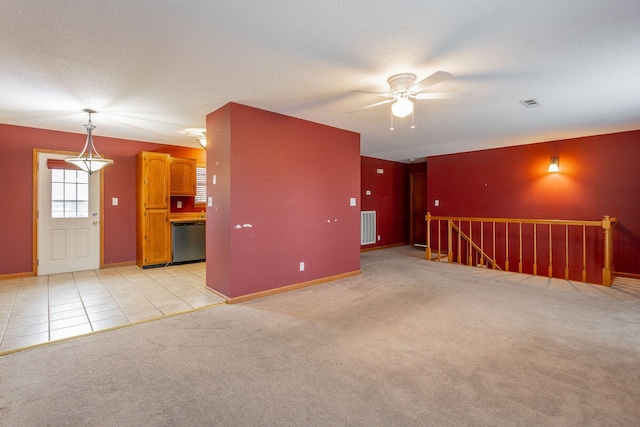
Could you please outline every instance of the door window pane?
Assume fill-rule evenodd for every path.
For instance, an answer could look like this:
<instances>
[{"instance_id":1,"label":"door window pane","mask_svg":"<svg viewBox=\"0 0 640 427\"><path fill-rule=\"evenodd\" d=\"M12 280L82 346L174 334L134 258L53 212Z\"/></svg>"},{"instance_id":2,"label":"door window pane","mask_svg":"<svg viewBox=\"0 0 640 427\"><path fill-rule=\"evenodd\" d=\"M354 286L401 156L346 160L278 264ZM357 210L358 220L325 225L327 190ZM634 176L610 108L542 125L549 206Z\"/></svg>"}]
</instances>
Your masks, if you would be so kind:
<instances>
[{"instance_id":1,"label":"door window pane","mask_svg":"<svg viewBox=\"0 0 640 427\"><path fill-rule=\"evenodd\" d=\"M67 170L51 169L52 177L51 198L52 206L52 218L88 218L88 206L89 194L88 173L80 170Z\"/></svg>"},{"instance_id":2,"label":"door window pane","mask_svg":"<svg viewBox=\"0 0 640 427\"><path fill-rule=\"evenodd\" d=\"M89 216L88 213L88 201L78 201L76 207L77 205L77 217L80 217L85 218Z\"/></svg>"},{"instance_id":3,"label":"door window pane","mask_svg":"<svg viewBox=\"0 0 640 427\"><path fill-rule=\"evenodd\" d=\"M52 184L52 200L64 200L64 183L54 182Z\"/></svg>"},{"instance_id":4,"label":"door window pane","mask_svg":"<svg viewBox=\"0 0 640 427\"><path fill-rule=\"evenodd\" d=\"M64 197L64 201L71 200L77 200L77 196L76 185L75 183L71 183L65 182Z\"/></svg>"},{"instance_id":5,"label":"door window pane","mask_svg":"<svg viewBox=\"0 0 640 427\"><path fill-rule=\"evenodd\" d=\"M77 186L77 200L81 201L85 201L88 200L88 184L84 184L78 183Z\"/></svg>"},{"instance_id":6,"label":"door window pane","mask_svg":"<svg viewBox=\"0 0 640 427\"><path fill-rule=\"evenodd\" d=\"M76 177L77 171L75 170L65 170L65 176L64 178L66 183L75 183L76 181Z\"/></svg>"}]
</instances>

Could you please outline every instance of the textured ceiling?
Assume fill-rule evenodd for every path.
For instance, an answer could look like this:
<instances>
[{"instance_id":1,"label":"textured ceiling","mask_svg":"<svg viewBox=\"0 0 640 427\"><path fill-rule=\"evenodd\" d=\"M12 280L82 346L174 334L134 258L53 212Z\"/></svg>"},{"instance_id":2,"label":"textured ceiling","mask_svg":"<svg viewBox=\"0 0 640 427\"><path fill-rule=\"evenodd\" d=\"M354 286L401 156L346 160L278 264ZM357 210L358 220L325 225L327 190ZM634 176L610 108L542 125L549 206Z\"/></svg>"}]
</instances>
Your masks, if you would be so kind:
<instances>
[{"instance_id":1,"label":"textured ceiling","mask_svg":"<svg viewBox=\"0 0 640 427\"><path fill-rule=\"evenodd\" d=\"M196 147L195 139L176 132L185 128L204 127L206 115L231 101L361 133L362 155L400 161L433 155L636 129L640 129L640 2L636 0L459 0L437 1L325 0L316 2L296 0L109 0L6 0L0 7L0 123L84 133L85 108L95 109L95 135ZM454 74L453 78L429 88L434 91L471 91L471 96L461 100L417 100L414 129L410 129L411 118L395 120L395 130L390 131L390 105L350 112L381 99L351 92L358 89L388 91L387 77L400 73L414 73L420 81L439 69ZM518 101L536 97L543 106L526 110Z\"/></svg>"}]
</instances>

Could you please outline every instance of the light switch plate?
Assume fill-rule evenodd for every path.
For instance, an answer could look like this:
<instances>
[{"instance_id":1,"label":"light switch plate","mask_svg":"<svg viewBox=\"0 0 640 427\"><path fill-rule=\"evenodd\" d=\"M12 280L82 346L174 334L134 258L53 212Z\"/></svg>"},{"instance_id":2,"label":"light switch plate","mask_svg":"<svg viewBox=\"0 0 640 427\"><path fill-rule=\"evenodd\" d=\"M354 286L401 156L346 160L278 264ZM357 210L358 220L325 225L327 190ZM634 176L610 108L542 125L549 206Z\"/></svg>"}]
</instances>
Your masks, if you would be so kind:
<instances>
[{"instance_id":1,"label":"light switch plate","mask_svg":"<svg viewBox=\"0 0 640 427\"><path fill-rule=\"evenodd\" d=\"M117 197L113 197L112 200L112 206L117 206L119 201Z\"/></svg>"},{"instance_id":2,"label":"light switch plate","mask_svg":"<svg viewBox=\"0 0 640 427\"><path fill-rule=\"evenodd\" d=\"M208 207L212 207L213 205L212 197L210 195L208 198L208 203L207 201Z\"/></svg>"},{"instance_id":3,"label":"light switch plate","mask_svg":"<svg viewBox=\"0 0 640 427\"><path fill-rule=\"evenodd\" d=\"M350 206L356 206L356 198L350 198Z\"/></svg>"}]
</instances>

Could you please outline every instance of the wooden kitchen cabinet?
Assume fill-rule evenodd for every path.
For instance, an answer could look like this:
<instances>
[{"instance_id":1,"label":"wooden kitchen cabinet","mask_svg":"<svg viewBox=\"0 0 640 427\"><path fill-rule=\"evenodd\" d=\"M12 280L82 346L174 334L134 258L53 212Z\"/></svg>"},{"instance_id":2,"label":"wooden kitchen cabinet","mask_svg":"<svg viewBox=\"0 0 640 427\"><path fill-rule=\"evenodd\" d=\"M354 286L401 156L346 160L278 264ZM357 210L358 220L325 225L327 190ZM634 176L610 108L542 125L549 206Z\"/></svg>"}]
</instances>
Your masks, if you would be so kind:
<instances>
[{"instance_id":1,"label":"wooden kitchen cabinet","mask_svg":"<svg viewBox=\"0 0 640 427\"><path fill-rule=\"evenodd\" d=\"M143 266L148 265L165 264L171 261L172 256L171 251L171 231L168 211L161 209L148 209L145 213L145 236L143 240L144 249Z\"/></svg>"},{"instance_id":2,"label":"wooden kitchen cabinet","mask_svg":"<svg viewBox=\"0 0 640 427\"><path fill-rule=\"evenodd\" d=\"M137 219L136 236L136 264L141 267L171 263L171 231L169 218L170 156L164 153L142 152L136 157L137 165L136 182L137 190L136 215Z\"/></svg>"},{"instance_id":3,"label":"wooden kitchen cabinet","mask_svg":"<svg viewBox=\"0 0 640 427\"><path fill-rule=\"evenodd\" d=\"M171 158L170 167L170 195L175 196L196 196L196 159Z\"/></svg>"}]
</instances>

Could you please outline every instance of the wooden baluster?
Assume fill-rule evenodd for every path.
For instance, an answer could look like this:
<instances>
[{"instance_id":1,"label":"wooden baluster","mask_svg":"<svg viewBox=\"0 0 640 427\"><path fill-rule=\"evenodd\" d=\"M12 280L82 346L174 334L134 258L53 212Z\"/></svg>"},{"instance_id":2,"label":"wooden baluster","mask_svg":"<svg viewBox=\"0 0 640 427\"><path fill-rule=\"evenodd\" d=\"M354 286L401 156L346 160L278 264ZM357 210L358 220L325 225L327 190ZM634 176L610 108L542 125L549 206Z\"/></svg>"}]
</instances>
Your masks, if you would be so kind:
<instances>
[{"instance_id":1,"label":"wooden baluster","mask_svg":"<svg viewBox=\"0 0 640 427\"><path fill-rule=\"evenodd\" d=\"M568 225L565 225L565 280L569 280L569 248L568 229Z\"/></svg>"},{"instance_id":2,"label":"wooden baluster","mask_svg":"<svg viewBox=\"0 0 640 427\"><path fill-rule=\"evenodd\" d=\"M460 264L461 264L461 222L459 219L458 224L458 245L457 250L458 248L457 255L457 263Z\"/></svg>"},{"instance_id":3,"label":"wooden baluster","mask_svg":"<svg viewBox=\"0 0 640 427\"><path fill-rule=\"evenodd\" d=\"M537 224L533 224L533 247L534 251L533 270L533 276L537 275Z\"/></svg>"},{"instance_id":4,"label":"wooden baluster","mask_svg":"<svg viewBox=\"0 0 640 427\"><path fill-rule=\"evenodd\" d=\"M441 220L438 220L437 232L438 236L438 244L437 259L438 263L441 259Z\"/></svg>"},{"instance_id":5,"label":"wooden baluster","mask_svg":"<svg viewBox=\"0 0 640 427\"><path fill-rule=\"evenodd\" d=\"M468 266L472 266L472 248L471 244L472 238L472 223L473 222L469 221L469 232L468 251L467 258Z\"/></svg>"},{"instance_id":6,"label":"wooden baluster","mask_svg":"<svg viewBox=\"0 0 640 427\"><path fill-rule=\"evenodd\" d=\"M427 245L425 257L427 260L431 260L431 249L430 234L431 216L430 212L427 212L425 219L427 222Z\"/></svg>"},{"instance_id":7,"label":"wooden baluster","mask_svg":"<svg viewBox=\"0 0 640 427\"><path fill-rule=\"evenodd\" d=\"M484 222L480 220L480 233L481 237L480 254L480 267L484 267L484 252L485 254L484 247Z\"/></svg>"},{"instance_id":8,"label":"wooden baluster","mask_svg":"<svg viewBox=\"0 0 640 427\"><path fill-rule=\"evenodd\" d=\"M582 282L586 283L586 276L587 278L586 271L586 226L583 225L582 242L583 267L582 272Z\"/></svg>"},{"instance_id":9,"label":"wooden baluster","mask_svg":"<svg viewBox=\"0 0 640 427\"><path fill-rule=\"evenodd\" d=\"M552 228L550 223L549 225L549 263L548 272L549 278L553 277L552 256Z\"/></svg>"},{"instance_id":10,"label":"wooden baluster","mask_svg":"<svg viewBox=\"0 0 640 427\"><path fill-rule=\"evenodd\" d=\"M495 246L496 240L495 226L495 222L494 220L492 226L493 240L492 244L493 252L493 261L492 268L495 269L496 267L496 244Z\"/></svg>"},{"instance_id":11,"label":"wooden baluster","mask_svg":"<svg viewBox=\"0 0 640 427\"><path fill-rule=\"evenodd\" d=\"M509 223L505 222L506 249L505 256L505 271L509 271Z\"/></svg>"},{"instance_id":12,"label":"wooden baluster","mask_svg":"<svg viewBox=\"0 0 640 427\"><path fill-rule=\"evenodd\" d=\"M452 226L453 220L448 220L448 233L447 237L448 241L448 250L447 255L448 263L452 263L453 261L453 253L452 248L453 250L452 243Z\"/></svg>"},{"instance_id":13,"label":"wooden baluster","mask_svg":"<svg viewBox=\"0 0 640 427\"><path fill-rule=\"evenodd\" d=\"M522 258L523 260L522 249L522 223L519 223L519 269L519 273L522 273L523 267Z\"/></svg>"}]
</instances>

